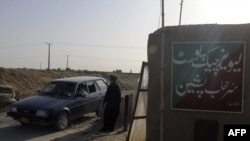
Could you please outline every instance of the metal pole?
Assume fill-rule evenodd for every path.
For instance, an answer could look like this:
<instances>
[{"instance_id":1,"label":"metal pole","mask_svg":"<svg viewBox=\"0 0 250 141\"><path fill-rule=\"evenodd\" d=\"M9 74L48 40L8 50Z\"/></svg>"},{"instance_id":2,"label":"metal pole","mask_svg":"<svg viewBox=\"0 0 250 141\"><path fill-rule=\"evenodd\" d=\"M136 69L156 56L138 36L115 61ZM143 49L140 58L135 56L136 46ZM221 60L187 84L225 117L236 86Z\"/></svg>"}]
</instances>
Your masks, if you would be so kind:
<instances>
[{"instance_id":1,"label":"metal pole","mask_svg":"<svg viewBox=\"0 0 250 141\"><path fill-rule=\"evenodd\" d=\"M183 2L185 1L182 0L181 1L180 6L181 4L180 11L179 23L179 27L181 25L181 21L182 13Z\"/></svg>"},{"instance_id":2,"label":"metal pole","mask_svg":"<svg viewBox=\"0 0 250 141\"><path fill-rule=\"evenodd\" d=\"M48 70L50 70L50 45L49 43L48 54Z\"/></svg>"},{"instance_id":3,"label":"metal pole","mask_svg":"<svg viewBox=\"0 0 250 141\"><path fill-rule=\"evenodd\" d=\"M50 70L50 47L52 44L51 43L47 43L48 45L48 70Z\"/></svg>"},{"instance_id":4,"label":"metal pole","mask_svg":"<svg viewBox=\"0 0 250 141\"><path fill-rule=\"evenodd\" d=\"M160 107L161 105L160 109L161 107L160 116L160 141L164 141L164 51L165 53L164 46L164 0L162 0L162 31L161 48L161 60L160 77L160 100L161 104Z\"/></svg>"},{"instance_id":5,"label":"metal pole","mask_svg":"<svg viewBox=\"0 0 250 141\"><path fill-rule=\"evenodd\" d=\"M129 114L128 116L129 110L129 95L126 95L125 98L125 103L124 116L124 131L127 131L128 125L128 120Z\"/></svg>"},{"instance_id":6,"label":"metal pole","mask_svg":"<svg viewBox=\"0 0 250 141\"><path fill-rule=\"evenodd\" d=\"M164 0L162 0L162 29L164 26Z\"/></svg>"},{"instance_id":7,"label":"metal pole","mask_svg":"<svg viewBox=\"0 0 250 141\"><path fill-rule=\"evenodd\" d=\"M67 55L67 63L66 69L67 71L68 67L69 55Z\"/></svg>"}]
</instances>

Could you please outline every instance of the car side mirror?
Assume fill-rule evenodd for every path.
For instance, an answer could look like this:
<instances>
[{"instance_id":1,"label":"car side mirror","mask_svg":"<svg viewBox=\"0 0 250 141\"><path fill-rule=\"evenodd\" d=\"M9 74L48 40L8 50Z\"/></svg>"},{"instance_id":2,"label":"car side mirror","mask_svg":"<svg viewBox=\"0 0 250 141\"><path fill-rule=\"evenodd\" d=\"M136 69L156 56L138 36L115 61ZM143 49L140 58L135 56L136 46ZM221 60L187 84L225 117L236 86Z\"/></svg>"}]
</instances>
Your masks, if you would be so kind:
<instances>
[{"instance_id":1,"label":"car side mirror","mask_svg":"<svg viewBox=\"0 0 250 141\"><path fill-rule=\"evenodd\" d=\"M41 91L42 90L37 90L37 93L35 94L39 94Z\"/></svg>"}]
</instances>

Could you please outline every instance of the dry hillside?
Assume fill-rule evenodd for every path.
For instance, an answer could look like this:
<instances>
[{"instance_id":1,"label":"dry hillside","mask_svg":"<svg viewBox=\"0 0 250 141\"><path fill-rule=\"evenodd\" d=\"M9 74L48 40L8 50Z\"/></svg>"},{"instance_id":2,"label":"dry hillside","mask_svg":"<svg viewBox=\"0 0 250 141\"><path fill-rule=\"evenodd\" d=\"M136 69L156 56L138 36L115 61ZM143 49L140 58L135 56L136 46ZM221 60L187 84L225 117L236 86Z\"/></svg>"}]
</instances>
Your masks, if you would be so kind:
<instances>
[{"instance_id":1,"label":"dry hillside","mask_svg":"<svg viewBox=\"0 0 250 141\"><path fill-rule=\"evenodd\" d=\"M105 78L107 81L110 74L116 75L118 78L118 82L121 86L121 90L124 91L137 90L137 89L139 74L122 73L112 72L99 72L89 71L83 70L85 71L78 70L80 71L70 70L51 70L49 71L43 70L25 69L27 68L21 69L14 69L0 68L0 84L9 85L13 86L15 90L16 90L20 91L23 97L27 97L28 96L33 95L39 90L47 83L51 80L53 79L66 77L77 76L99 76Z\"/></svg>"}]
</instances>

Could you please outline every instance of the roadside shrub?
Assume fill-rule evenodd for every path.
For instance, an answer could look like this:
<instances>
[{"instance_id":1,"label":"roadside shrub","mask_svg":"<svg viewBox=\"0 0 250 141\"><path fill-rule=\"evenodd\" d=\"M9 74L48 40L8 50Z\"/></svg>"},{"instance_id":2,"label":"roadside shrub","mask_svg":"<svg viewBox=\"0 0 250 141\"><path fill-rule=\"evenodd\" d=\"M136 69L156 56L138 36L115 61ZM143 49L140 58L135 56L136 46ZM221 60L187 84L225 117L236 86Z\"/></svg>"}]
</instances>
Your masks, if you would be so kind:
<instances>
[{"instance_id":1,"label":"roadside shrub","mask_svg":"<svg viewBox=\"0 0 250 141\"><path fill-rule=\"evenodd\" d=\"M6 69L2 67L0 67L0 71L1 73L6 72Z\"/></svg>"}]
</instances>

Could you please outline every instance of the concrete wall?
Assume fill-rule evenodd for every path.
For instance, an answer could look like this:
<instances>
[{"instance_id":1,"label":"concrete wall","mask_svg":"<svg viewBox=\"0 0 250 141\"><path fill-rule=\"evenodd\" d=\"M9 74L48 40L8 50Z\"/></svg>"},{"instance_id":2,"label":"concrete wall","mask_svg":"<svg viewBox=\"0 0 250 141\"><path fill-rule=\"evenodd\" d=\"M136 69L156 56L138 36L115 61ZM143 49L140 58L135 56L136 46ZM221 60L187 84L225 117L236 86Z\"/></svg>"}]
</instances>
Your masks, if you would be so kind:
<instances>
[{"instance_id":1,"label":"concrete wall","mask_svg":"<svg viewBox=\"0 0 250 141\"><path fill-rule=\"evenodd\" d=\"M250 44L250 24L232 25L221 25L214 24L210 25L194 25L166 27L164 27L165 39L164 46L165 50L164 55L164 106L163 138L163 140L170 141L193 141L201 139L204 141L209 140L211 133L207 133L217 127L218 131L214 130L217 141L223 141L223 128L225 124L250 124L250 88L248 85L250 80L249 71L250 50L248 49ZM172 42L219 42L222 41L246 41L245 60L244 91L243 108L244 112L240 113L211 112L207 111L191 111L175 110L171 109L171 79L172 47ZM161 48L161 36L162 30L160 29L149 35L148 44L148 55L149 77L148 105L147 122L147 141L153 141L160 140L160 102L161 99L160 92ZM203 128L201 131L199 127Z\"/></svg>"}]
</instances>

